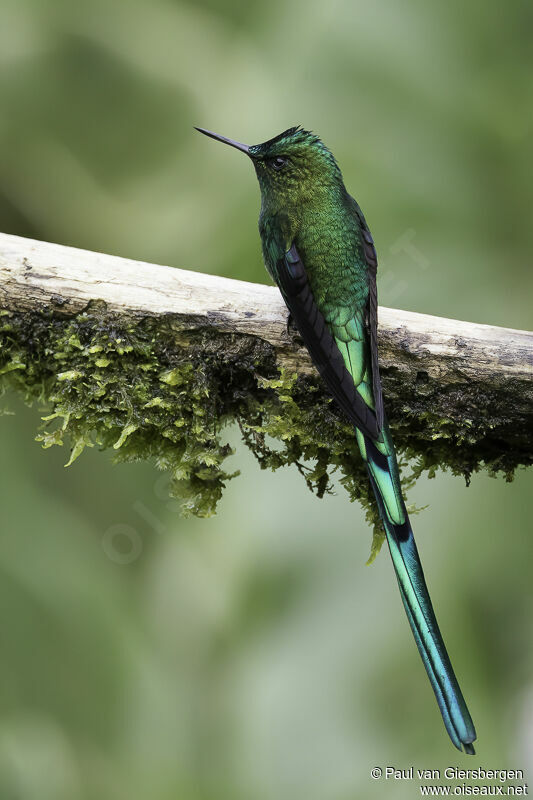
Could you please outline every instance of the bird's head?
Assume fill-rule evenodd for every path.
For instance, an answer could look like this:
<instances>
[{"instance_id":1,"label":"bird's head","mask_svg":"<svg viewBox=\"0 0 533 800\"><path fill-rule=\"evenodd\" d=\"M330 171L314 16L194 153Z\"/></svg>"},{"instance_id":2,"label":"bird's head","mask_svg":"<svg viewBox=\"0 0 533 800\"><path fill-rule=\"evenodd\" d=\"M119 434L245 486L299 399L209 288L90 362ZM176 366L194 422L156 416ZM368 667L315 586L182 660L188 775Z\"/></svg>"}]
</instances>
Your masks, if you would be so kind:
<instances>
[{"instance_id":1,"label":"bird's head","mask_svg":"<svg viewBox=\"0 0 533 800\"><path fill-rule=\"evenodd\" d=\"M299 127L293 127L263 143L249 146L227 138L201 128L195 128L209 137L227 144L247 154L254 165L260 186L263 201L275 205L290 203L300 204L311 200L324 192L338 191L344 188L340 170L331 152L316 135Z\"/></svg>"}]
</instances>

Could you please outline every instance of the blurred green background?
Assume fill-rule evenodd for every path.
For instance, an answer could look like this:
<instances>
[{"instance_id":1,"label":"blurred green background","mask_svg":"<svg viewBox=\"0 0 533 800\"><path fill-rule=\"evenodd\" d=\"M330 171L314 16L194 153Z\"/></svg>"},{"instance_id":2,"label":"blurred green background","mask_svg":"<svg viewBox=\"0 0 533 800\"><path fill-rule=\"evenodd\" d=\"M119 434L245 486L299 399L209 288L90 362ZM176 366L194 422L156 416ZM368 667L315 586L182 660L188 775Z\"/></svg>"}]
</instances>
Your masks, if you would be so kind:
<instances>
[{"instance_id":1,"label":"blurred green background","mask_svg":"<svg viewBox=\"0 0 533 800\"><path fill-rule=\"evenodd\" d=\"M317 501L294 472L262 473L231 430L241 477L232 482L213 520L182 520L166 491L166 478L148 464L111 466L108 454L89 451L67 471L65 451L41 451L33 439L41 412L10 396L1 405L17 413L0 418L1 529L0 542L0 800L286 800L418 797L418 783L371 781L372 766L524 768L533 762L533 562L531 473L521 472L512 484L478 475L469 487L445 474L419 483L409 499L431 506L415 519L415 529L442 629L478 729L478 758L462 757L450 744L407 626L387 553L365 568L371 538L361 512L342 494ZM173 2L169 0L0 0L0 230L16 234L266 283L257 234L258 188L247 160L193 132L195 123L253 144L297 123L316 130L333 150L372 228L380 257L381 304L517 328L532 328L532 5L452 0L446 4L305 0Z\"/></svg>"}]
</instances>

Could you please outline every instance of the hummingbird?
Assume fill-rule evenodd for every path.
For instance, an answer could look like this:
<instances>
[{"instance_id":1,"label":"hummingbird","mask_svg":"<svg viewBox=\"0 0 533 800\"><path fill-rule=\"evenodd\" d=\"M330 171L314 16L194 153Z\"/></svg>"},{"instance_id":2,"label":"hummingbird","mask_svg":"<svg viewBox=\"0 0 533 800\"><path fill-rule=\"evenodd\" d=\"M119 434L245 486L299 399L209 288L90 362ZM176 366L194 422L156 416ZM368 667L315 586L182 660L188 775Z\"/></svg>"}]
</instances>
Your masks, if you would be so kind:
<instances>
[{"instance_id":1,"label":"hummingbird","mask_svg":"<svg viewBox=\"0 0 533 800\"><path fill-rule=\"evenodd\" d=\"M450 739L459 750L474 755L475 728L451 664L432 605L402 492L396 455L385 411L378 363L377 318L377 257L374 242L361 208L346 189L336 158L317 135L298 126L287 130L261 144L247 145L201 128L195 129L248 155L254 167L261 192L259 227L264 265L279 288L290 315L324 383L354 429L385 532L405 611Z\"/></svg>"}]
</instances>

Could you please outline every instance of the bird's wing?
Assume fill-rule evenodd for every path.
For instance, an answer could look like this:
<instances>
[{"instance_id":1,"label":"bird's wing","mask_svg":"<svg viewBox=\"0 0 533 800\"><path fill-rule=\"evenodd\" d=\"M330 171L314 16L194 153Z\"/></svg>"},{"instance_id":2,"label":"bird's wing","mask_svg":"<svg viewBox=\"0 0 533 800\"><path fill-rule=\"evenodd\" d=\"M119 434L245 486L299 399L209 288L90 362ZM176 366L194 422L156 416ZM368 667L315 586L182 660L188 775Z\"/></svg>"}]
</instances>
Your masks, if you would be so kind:
<instances>
[{"instance_id":1,"label":"bird's wing","mask_svg":"<svg viewBox=\"0 0 533 800\"><path fill-rule=\"evenodd\" d=\"M368 353L366 329L366 312L343 314L344 308L327 321L315 301L304 264L294 243L276 263L276 278L282 294L314 363L335 399L348 418L365 434L373 440L379 439L380 430L369 376L372 369Z\"/></svg>"}]
</instances>

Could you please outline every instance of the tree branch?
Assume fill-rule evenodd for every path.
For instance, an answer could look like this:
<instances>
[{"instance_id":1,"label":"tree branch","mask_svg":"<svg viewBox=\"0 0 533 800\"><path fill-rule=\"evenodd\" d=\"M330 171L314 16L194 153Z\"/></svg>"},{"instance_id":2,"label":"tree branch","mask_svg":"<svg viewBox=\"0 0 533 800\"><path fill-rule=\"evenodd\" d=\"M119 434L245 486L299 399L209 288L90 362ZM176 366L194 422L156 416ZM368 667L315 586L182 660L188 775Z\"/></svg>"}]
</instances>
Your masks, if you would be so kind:
<instances>
[{"instance_id":1,"label":"tree branch","mask_svg":"<svg viewBox=\"0 0 533 800\"><path fill-rule=\"evenodd\" d=\"M90 341L100 332L120 329L133 340L136 331L150 331L157 358L169 367L194 349L195 365L201 365L200 342L213 369L216 363L221 414L228 413L223 383L230 378L219 379L224 364L247 369L240 373L241 391L264 398L265 385L260 379L273 379L273 364L295 372L315 390L313 402L328 403L305 348L286 330L287 312L277 288L161 266L0 233L0 308L19 323L6 326L0 342L5 354L16 339L23 365L36 360L35 342L49 336L49 326L62 328L76 319ZM441 463L466 474L483 464L510 472L516 465L533 463L533 333L460 321L385 308L379 308L379 351L386 406L400 448L421 458L426 468ZM57 390L58 376L81 370L67 357L56 375L51 361L38 379L54 378ZM11 355L4 365L4 372L19 370ZM34 351L23 333L31 328ZM242 411L231 406L233 414L242 419ZM48 351L58 345L47 340ZM244 372L256 381L243 380ZM240 345L246 342L246 359ZM95 363L93 369L108 369Z\"/></svg>"},{"instance_id":2,"label":"tree branch","mask_svg":"<svg viewBox=\"0 0 533 800\"><path fill-rule=\"evenodd\" d=\"M110 314L125 314L138 318L172 316L180 321L184 329L210 328L214 331L254 335L276 347L279 363L306 375L314 370L305 348L295 346L286 329L287 311L277 288L123 258L0 233L0 303L3 308L19 311L32 311L47 306L59 314L74 314L84 309L91 300L103 300ZM511 380L514 390L518 381L525 400L533 401L533 332L474 323L379 307L379 334L380 362L383 369L398 368L416 382L417 373L424 372L443 387L460 381L487 382L506 390Z\"/></svg>"}]
</instances>

